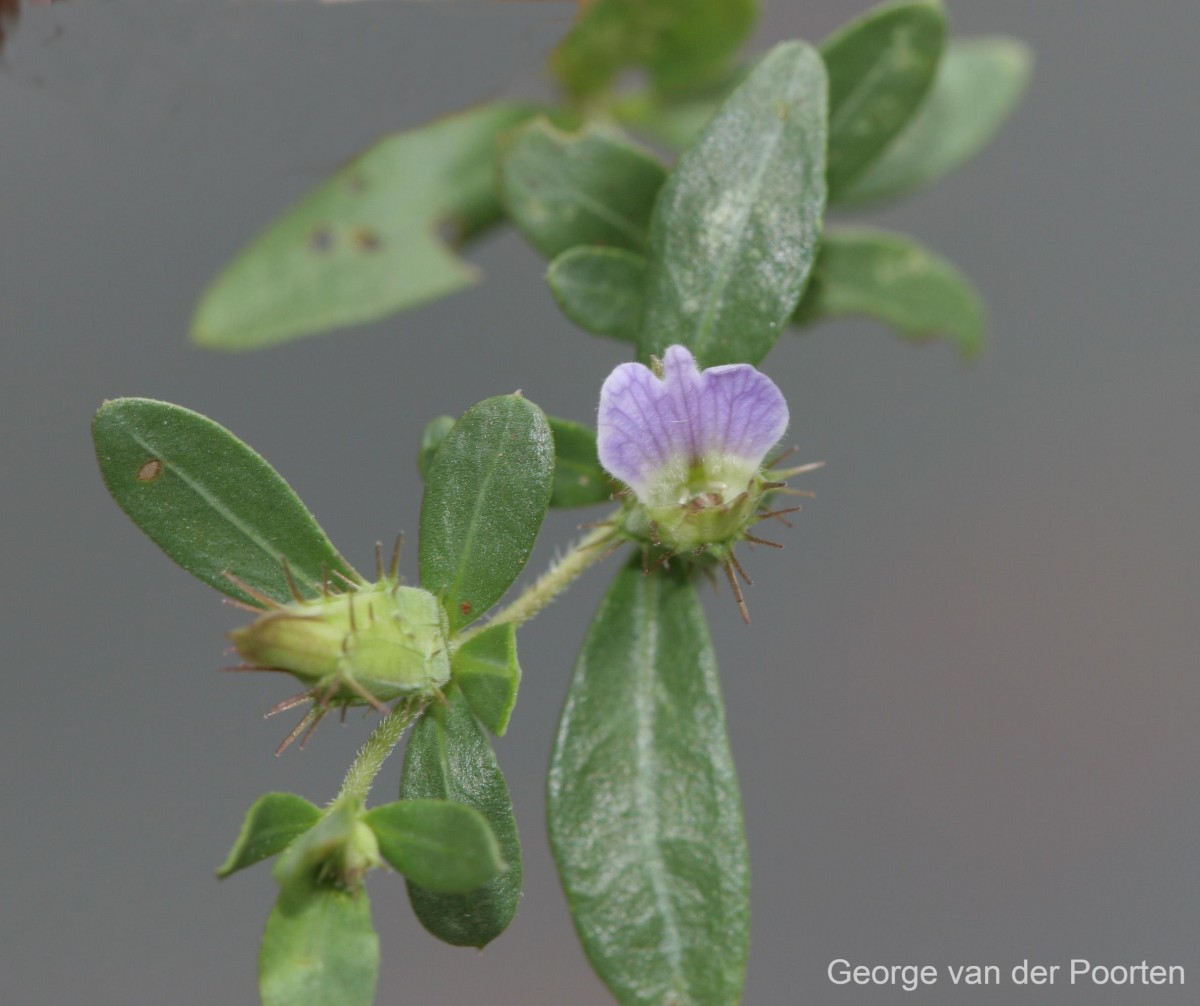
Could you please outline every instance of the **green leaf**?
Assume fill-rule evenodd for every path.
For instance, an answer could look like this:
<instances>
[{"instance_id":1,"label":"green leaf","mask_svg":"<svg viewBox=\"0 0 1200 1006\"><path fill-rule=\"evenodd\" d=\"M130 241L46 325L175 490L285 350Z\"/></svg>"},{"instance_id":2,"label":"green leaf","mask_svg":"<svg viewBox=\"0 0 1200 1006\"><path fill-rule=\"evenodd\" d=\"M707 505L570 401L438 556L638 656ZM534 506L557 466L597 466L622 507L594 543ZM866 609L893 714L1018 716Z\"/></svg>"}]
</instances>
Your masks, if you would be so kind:
<instances>
[{"instance_id":1,"label":"green leaf","mask_svg":"<svg viewBox=\"0 0 1200 1006\"><path fill-rule=\"evenodd\" d=\"M976 355L984 345L984 311L972 284L954 266L904 235L864 228L826 230L813 276L795 319L800 324L849 315L864 315L880 320L916 342L939 337L954 344L965 358Z\"/></svg>"},{"instance_id":2,"label":"green leaf","mask_svg":"<svg viewBox=\"0 0 1200 1006\"><path fill-rule=\"evenodd\" d=\"M381 854L397 870L411 880L436 893L465 895L496 877L504 868L498 843L486 819L477 811L462 804L440 799L410 799L379 806L368 812L364 818L377 837Z\"/></svg>"},{"instance_id":3,"label":"green leaf","mask_svg":"<svg viewBox=\"0 0 1200 1006\"><path fill-rule=\"evenodd\" d=\"M106 402L94 417L92 432L102 476L112 497L139 527L180 566L217 590L244 601L253 600L224 575L227 571L256 590L280 602L292 599L282 560L286 558L295 582L306 595L316 596L327 573L336 571L352 579L361 579L335 549L289 485L260 456L230 432L202 415L169 403L127 397Z\"/></svg>"},{"instance_id":4,"label":"green leaf","mask_svg":"<svg viewBox=\"0 0 1200 1006\"><path fill-rule=\"evenodd\" d=\"M990 140L1015 107L1028 82L1033 61L1028 47L1018 40L1004 37L982 37L951 40L945 49L933 87L915 116L884 152L851 186L837 195L839 204L854 205L898 197L933 183L970 159Z\"/></svg>"},{"instance_id":5,"label":"green leaf","mask_svg":"<svg viewBox=\"0 0 1200 1006\"><path fill-rule=\"evenodd\" d=\"M379 942L371 921L369 902L365 890L350 892L302 878L284 887L267 922L259 957L259 985L263 1006L372 1006L379 966Z\"/></svg>"},{"instance_id":6,"label":"green leaf","mask_svg":"<svg viewBox=\"0 0 1200 1006\"><path fill-rule=\"evenodd\" d=\"M440 596L447 610L452 632L483 615L509 587L525 565L548 506L554 474L554 449L551 431L539 407L517 394L489 398L468 410L445 437L430 470L421 510L419 560L422 587Z\"/></svg>"},{"instance_id":7,"label":"green leaf","mask_svg":"<svg viewBox=\"0 0 1200 1006\"><path fill-rule=\"evenodd\" d=\"M608 501L616 488L601 466L598 458L595 433L589 426L550 416L549 421L555 442L556 462L550 507L577 507Z\"/></svg>"},{"instance_id":8,"label":"green leaf","mask_svg":"<svg viewBox=\"0 0 1200 1006\"><path fill-rule=\"evenodd\" d=\"M768 53L727 100L700 139L683 154L660 194L652 220L645 302L639 340L639 357L645 361L674 344L686 345L704 367L733 362L758 362L770 349L799 300L816 252L825 200L824 160L827 105L824 68L818 53L803 42L782 43Z\"/></svg>"},{"instance_id":9,"label":"green leaf","mask_svg":"<svg viewBox=\"0 0 1200 1006\"><path fill-rule=\"evenodd\" d=\"M575 925L591 964L623 1006L731 1006L739 1001L747 949L748 923L748 868L737 781L727 740L714 656L702 609L692 586L676 568L666 575L644 575L639 559L621 570L601 605L576 664L553 753L548 786L548 814L551 843Z\"/></svg>"},{"instance_id":10,"label":"green leaf","mask_svg":"<svg viewBox=\"0 0 1200 1006\"><path fill-rule=\"evenodd\" d=\"M505 733L517 696L521 673L517 657L515 627L511 622L487 627L465 642L453 655L451 661L452 678L461 690L472 712L492 733L501 736Z\"/></svg>"},{"instance_id":11,"label":"green leaf","mask_svg":"<svg viewBox=\"0 0 1200 1006\"><path fill-rule=\"evenodd\" d=\"M632 252L616 249L580 246L566 251L553 260L547 270L546 278L555 299L566 316L578 326L591 333L636 344L643 309L646 266L644 257Z\"/></svg>"},{"instance_id":12,"label":"green leaf","mask_svg":"<svg viewBox=\"0 0 1200 1006\"><path fill-rule=\"evenodd\" d=\"M447 295L477 281L477 271L458 258L440 235L448 229L457 244L497 221L500 215L494 184L495 137L534 112L529 106L501 102L482 106L383 139L349 163L275 221L228 264L203 295L192 319L191 338L205 346L229 350L257 348L348 325L372 321L431 299Z\"/></svg>"},{"instance_id":13,"label":"green leaf","mask_svg":"<svg viewBox=\"0 0 1200 1006\"><path fill-rule=\"evenodd\" d=\"M658 88L673 88L700 83L719 73L752 27L757 15L758 0L596 0L583 8L574 27L551 55L551 68L569 92L582 98L606 89L620 71L633 65L647 68Z\"/></svg>"},{"instance_id":14,"label":"green leaf","mask_svg":"<svg viewBox=\"0 0 1200 1006\"><path fill-rule=\"evenodd\" d=\"M945 16L939 2L889 4L876 8L850 24L826 41L821 49L829 77L829 121L827 180L831 202L871 164L916 112L934 80L945 37Z\"/></svg>"},{"instance_id":15,"label":"green leaf","mask_svg":"<svg viewBox=\"0 0 1200 1006\"><path fill-rule=\"evenodd\" d=\"M515 915L522 887L521 850L509 792L488 739L476 721L459 689L453 684L447 692L448 705L433 703L416 725L406 751L400 793L402 799L448 799L478 810L488 820L507 868L500 875L467 895L439 895L409 880L407 889L415 914L428 931L437 938L454 945L482 947L502 933Z\"/></svg>"},{"instance_id":16,"label":"green leaf","mask_svg":"<svg viewBox=\"0 0 1200 1006\"><path fill-rule=\"evenodd\" d=\"M643 251L653 202L666 177L666 171L654 157L609 129L593 126L575 134L562 133L541 117L516 130L500 144L499 177L502 198L509 215L532 244L549 259L576 245L602 245Z\"/></svg>"},{"instance_id":17,"label":"green leaf","mask_svg":"<svg viewBox=\"0 0 1200 1006\"><path fill-rule=\"evenodd\" d=\"M418 469L423 480L427 480L435 457L442 442L455 423L455 417L447 415L443 415L431 420L425 427L422 433L418 457Z\"/></svg>"},{"instance_id":18,"label":"green leaf","mask_svg":"<svg viewBox=\"0 0 1200 1006\"><path fill-rule=\"evenodd\" d=\"M298 837L314 825L321 817L321 810L301 797L287 793L267 793L256 801L246 814L239 834L225 861L217 870L217 876L222 879L282 851Z\"/></svg>"}]
</instances>

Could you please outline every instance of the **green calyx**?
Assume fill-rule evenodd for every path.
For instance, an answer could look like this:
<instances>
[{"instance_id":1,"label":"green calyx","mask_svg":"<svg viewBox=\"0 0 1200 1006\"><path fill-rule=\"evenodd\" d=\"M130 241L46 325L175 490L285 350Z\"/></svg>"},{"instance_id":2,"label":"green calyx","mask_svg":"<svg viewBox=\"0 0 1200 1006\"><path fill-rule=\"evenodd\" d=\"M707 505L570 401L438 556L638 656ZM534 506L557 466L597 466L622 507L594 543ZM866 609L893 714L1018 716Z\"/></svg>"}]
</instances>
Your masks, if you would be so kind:
<instances>
[{"instance_id":1,"label":"green calyx","mask_svg":"<svg viewBox=\"0 0 1200 1006\"><path fill-rule=\"evenodd\" d=\"M742 491L731 496L724 482L715 482L704 473L697 473L696 477L689 480L686 498L679 502L662 505L647 505L632 501L623 513L623 528L630 537L661 548L671 554L684 553L707 555L720 561L726 558L733 545L744 537L748 527L759 519L758 512L767 488L767 481L760 473L751 477Z\"/></svg>"},{"instance_id":2,"label":"green calyx","mask_svg":"<svg viewBox=\"0 0 1200 1006\"><path fill-rule=\"evenodd\" d=\"M446 615L434 595L420 588L401 586L390 576L377 582L336 593L328 590L319 597L268 606L255 622L229 633L237 650L250 667L288 672L310 688L309 695L323 707L355 705L379 706L396 698L433 696L450 678Z\"/></svg>"}]
</instances>

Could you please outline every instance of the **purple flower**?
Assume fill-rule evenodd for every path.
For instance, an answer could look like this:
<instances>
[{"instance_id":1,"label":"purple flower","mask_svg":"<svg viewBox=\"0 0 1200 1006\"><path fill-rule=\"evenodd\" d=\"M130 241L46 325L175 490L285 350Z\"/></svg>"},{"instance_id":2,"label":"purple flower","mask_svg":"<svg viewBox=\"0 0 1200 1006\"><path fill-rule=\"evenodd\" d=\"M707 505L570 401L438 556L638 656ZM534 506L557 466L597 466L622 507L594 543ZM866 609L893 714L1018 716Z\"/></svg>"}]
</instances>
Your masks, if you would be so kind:
<instances>
[{"instance_id":1,"label":"purple flower","mask_svg":"<svg viewBox=\"0 0 1200 1006\"><path fill-rule=\"evenodd\" d=\"M748 364L723 365L701 371L689 350L676 344L665 351L661 377L640 363L621 364L608 377L601 390L598 420L598 451L601 464L615 477L629 486L643 506L650 509L726 505L747 492L760 473L766 453L775 445L788 426L788 408L781 392L770 379Z\"/></svg>"}]
</instances>

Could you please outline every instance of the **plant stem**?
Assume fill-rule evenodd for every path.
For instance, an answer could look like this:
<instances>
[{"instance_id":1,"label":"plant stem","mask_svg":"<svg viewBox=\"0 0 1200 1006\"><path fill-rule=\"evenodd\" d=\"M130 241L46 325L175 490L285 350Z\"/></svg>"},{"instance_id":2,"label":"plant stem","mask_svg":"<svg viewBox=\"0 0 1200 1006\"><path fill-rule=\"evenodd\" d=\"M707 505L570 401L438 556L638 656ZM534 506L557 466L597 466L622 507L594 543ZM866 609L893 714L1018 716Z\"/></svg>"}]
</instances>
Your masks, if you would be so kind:
<instances>
[{"instance_id":1,"label":"plant stem","mask_svg":"<svg viewBox=\"0 0 1200 1006\"><path fill-rule=\"evenodd\" d=\"M587 535L573 546L530 586L515 599L484 624L473 626L460 633L452 644L455 648L486 628L505 623L512 623L518 627L533 617L556 598L570 583L592 565L611 552L605 546L618 540L615 531L615 521L610 517L599 524Z\"/></svg>"},{"instance_id":2,"label":"plant stem","mask_svg":"<svg viewBox=\"0 0 1200 1006\"><path fill-rule=\"evenodd\" d=\"M399 704L379 723L360 749L345 777L337 798L354 797L364 803L376 776L410 724L414 721L424 706L422 702L410 701Z\"/></svg>"}]
</instances>

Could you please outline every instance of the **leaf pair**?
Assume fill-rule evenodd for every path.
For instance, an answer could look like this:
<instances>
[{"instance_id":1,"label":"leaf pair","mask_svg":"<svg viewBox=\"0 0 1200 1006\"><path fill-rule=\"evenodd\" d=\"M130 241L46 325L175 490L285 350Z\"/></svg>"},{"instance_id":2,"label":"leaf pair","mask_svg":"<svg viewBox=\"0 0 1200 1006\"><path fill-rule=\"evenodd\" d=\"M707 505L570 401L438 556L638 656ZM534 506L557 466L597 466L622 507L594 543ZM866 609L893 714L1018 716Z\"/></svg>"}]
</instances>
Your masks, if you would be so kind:
<instances>
[{"instance_id":1,"label":"leaf pair","mask_svg":"<svg viewBox=\"0 0 1200 1006\"><path fill-rule=\"evenodd\" d=\"M282 890L267 923L259 959L259 984L264 1006L322 1006L334 1002L348 1006L369 1006L373 999L379 964L379 944L371 922L368 896L362 887L348 888L327 882L320 873L321 860L359 839L355 829L367 829L383 858L408 877L411 890L422 881L440 897L466 897L503 875L505 863L489 822L474 809L445 799L408 799L377 807L363 815L357 804L340 801L323 814L303 799L286 794L268 794L253 806L221 875L254 861L270 846L281 846L285 832L293 832L276 867ZM303 818L310 822L302 832L294 833Z\"/></svg>"},{"instance_id":2,"label":"leaf pair","mask_svg":"<svg viewBox=\"0 0 1200 1006\"><path fill-rule=\"evenodd\" d=\"M279 602L292 599L284 559L295 583L306 595L315 596L332 574L360 584L364 580L339 553L285 480L245 443L211 420L181 407L147 399L119 399L105 403L94 418L93 435L101 471L110 493L136 524L180 566L214 588L240 600L252 600L227 575ZM553 434L539 408L518 394L488 399L472 408L447 432L430 473L422 508L419 560L422 585L443 600L453 632L479 618L502 596L525 565L548 505L554 478Z\"/></svg>"}]
</instances>

